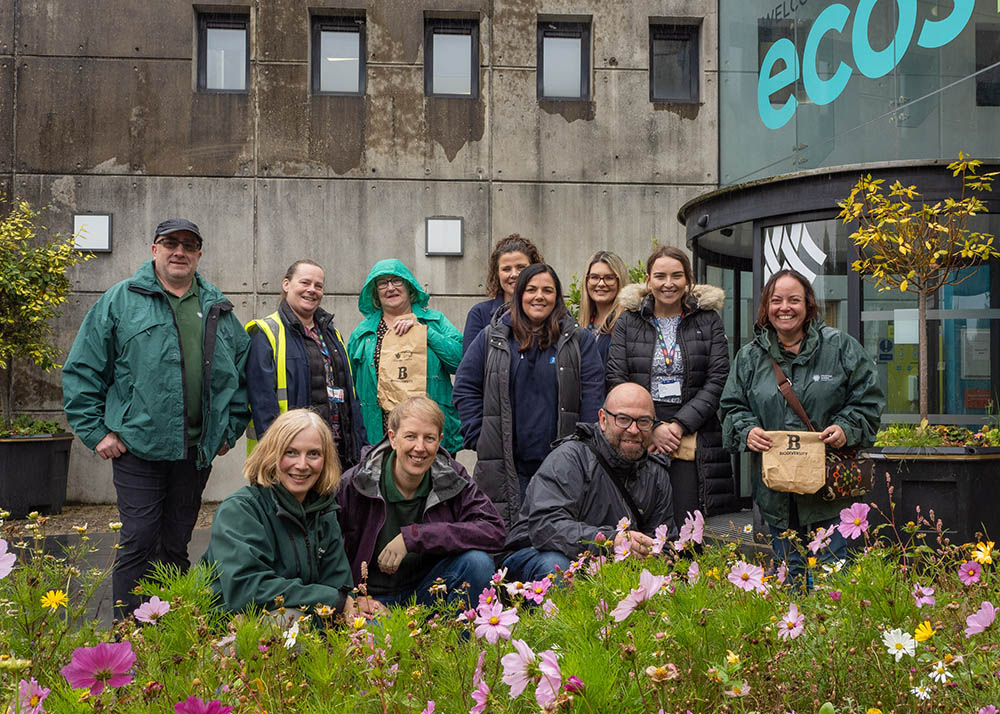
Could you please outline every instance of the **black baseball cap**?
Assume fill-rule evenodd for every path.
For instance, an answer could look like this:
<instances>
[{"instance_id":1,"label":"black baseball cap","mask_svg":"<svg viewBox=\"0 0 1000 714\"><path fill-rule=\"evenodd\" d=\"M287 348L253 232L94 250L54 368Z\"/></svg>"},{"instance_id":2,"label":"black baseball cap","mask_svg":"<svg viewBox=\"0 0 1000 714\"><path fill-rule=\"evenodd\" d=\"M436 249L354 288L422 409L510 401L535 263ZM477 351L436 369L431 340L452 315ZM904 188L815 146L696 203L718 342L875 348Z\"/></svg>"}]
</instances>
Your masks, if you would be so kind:
<instances>
[{"instance_id":1,"label":"black baseball cap","mask_svg":"<svg viewBox=\"0 0 1000 714\"><path fill-rule=\"evenodd\" d=\"M186 231L195 235L198 238L199 248L202 244L203 240L197 225L189 220L181 218L172 218L164 221L158 225L154 234L154 243L158 237L181 231Z\"/></svg>"}]
</instances>

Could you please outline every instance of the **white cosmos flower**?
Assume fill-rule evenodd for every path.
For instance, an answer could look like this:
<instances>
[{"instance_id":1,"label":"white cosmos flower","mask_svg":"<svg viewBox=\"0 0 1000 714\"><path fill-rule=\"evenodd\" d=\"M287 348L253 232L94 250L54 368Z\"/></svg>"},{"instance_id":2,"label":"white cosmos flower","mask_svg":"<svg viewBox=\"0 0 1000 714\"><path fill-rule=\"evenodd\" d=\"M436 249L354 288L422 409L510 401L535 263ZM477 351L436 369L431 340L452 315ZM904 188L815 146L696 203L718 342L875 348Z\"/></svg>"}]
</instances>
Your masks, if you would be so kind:
<instances>
[{"instance_id":1,"label":"white cosmos flower","mask_svg":"<svg viewBox=\"0 0 1000 714\"><path fill-rule=\"evenodd\" d=\"M901 660L904 655L914 656L915 652L916 642L909 633L901 631L898 627L888 631L883 634L883 642L886 647L889 654L894 656L897 662Z\"/></svg>"}]
</instances>

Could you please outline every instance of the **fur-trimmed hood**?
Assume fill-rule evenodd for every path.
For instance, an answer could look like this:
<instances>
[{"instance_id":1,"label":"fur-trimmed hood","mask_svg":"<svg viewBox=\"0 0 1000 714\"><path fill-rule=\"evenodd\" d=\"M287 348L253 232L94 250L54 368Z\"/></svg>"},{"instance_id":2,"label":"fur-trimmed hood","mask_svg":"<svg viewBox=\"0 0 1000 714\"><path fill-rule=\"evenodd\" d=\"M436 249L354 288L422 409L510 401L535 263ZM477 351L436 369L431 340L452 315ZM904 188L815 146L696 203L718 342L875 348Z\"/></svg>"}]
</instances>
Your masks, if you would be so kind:
<instances>
[{"instance_id":1,"label":"fur-trimmed hood","mask_svg":"<svg viewBox=\"0 0 1000 714\"><path fill-rule=\"evenodd\" d=\"M706 284L696 284L692 287L686 303L688 312L695 309L720 311L725 304L725 291L721 288ZM642 306L643 302L650 292L645 283L633 283L622 288L618 297L619 304L624 310L639 311Z\"/></svg>"}]
</instances>

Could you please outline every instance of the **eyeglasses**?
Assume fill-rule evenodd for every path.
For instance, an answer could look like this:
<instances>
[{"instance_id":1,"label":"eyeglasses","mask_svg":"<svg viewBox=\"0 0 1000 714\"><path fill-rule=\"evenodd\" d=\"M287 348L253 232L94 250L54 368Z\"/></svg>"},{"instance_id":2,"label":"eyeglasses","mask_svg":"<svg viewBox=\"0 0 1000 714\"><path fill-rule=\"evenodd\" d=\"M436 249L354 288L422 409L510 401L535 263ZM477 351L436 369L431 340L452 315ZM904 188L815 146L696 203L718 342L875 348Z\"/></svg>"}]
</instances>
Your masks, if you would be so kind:
<instances>
[{"instance_id":1,"label":"eyeglasses","mask_svg":"<svg viewBox=\"0 0 1000 714\"><path fill-rule=\"evenodd\" d=\"M401 287L404 282L403 278L396 276L376 279L375 283L377 290L384 290L391 286L397 288Z\"/></svg>"},{"instance_id":2,"label":"eyeglasses","mask_svg":"<svg viewBox=\"0 0 1000 714\"><path fill-rule=\"evenodd\" d=\"M622 430L627 430L635 423L640 432L648 432L653 426L655 422L655 418L648 416L643 416L636 418L630 416L626 414L619 414L610 412L605 410L605 414L613 418L615 425Z\"/></svg>"},{"instance_id":3,"label":"eyeglasses","mask_svg":"<svg viewBox=\"0 0 1000 714\"><path fill-rule=\"evenodd\" d=\"M196 241L192 240L179 241L178 239L169 237L163 237L153 242L160 245L167 251L174 251L180 245L186 253L197 253L201 248L201 244Z\"/></svg>"},{"instance_id":4,"label":"eyeglasses","mask_svg":"<svg viewBox=\"0 0 1000 714\"><path fill-rule=\"evenodd\" d=\"M612 285L618 283L618 277L615 275L606 275L588 274L587 278L588 282L595 285L603 282L608 285Z\"/></svg>"}]
</instances>

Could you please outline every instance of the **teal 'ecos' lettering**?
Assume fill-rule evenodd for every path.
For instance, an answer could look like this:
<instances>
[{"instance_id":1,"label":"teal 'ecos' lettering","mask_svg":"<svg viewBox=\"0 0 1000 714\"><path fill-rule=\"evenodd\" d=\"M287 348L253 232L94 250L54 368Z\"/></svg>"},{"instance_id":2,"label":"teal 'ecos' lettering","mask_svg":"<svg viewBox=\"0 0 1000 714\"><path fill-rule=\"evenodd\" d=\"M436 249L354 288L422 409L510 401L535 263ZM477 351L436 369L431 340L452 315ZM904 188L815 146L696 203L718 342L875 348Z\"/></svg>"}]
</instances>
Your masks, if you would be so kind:
<instances>
[{"instance_id":1,"label":"teal 'ecos' lettering","mask_svg":"<svg viewBox=\"0 0 1000 714\"><path fill-rule=\"evenodd\" d=\"M801 64L793 41L784 37L773 44L762 61L758 79L757 97L759 114L765 126L773 130L783 127L794 115L799 102L793 93L780 107L773 107L770 102L771 96L792 84L801 76L806 94L817 105L829 104L841 94L850 79L852 70L846 62L841 61L829 79L821 79L817 70L817 53L824 36L831 32L842 33L850 17L851 10L842 3L835 3L822 10L815 20L805 42ZM869 24L872 12L878 0L860 0L855 14L851 35L852 54L856 67L865 77L876 78L886 75L896 67L909 47L916 25L916 3L912 0L897 0L898 20L895 34L888 46L881 50L874 50L869 39ZM918 46L931 49L943 46L955 39L965 27L974 11L975 0L955 0L951 14L940 20L925 20L917 39ZM778 61L785 63L783 68L772 74Z\"/></svg>"}]
</instances>

